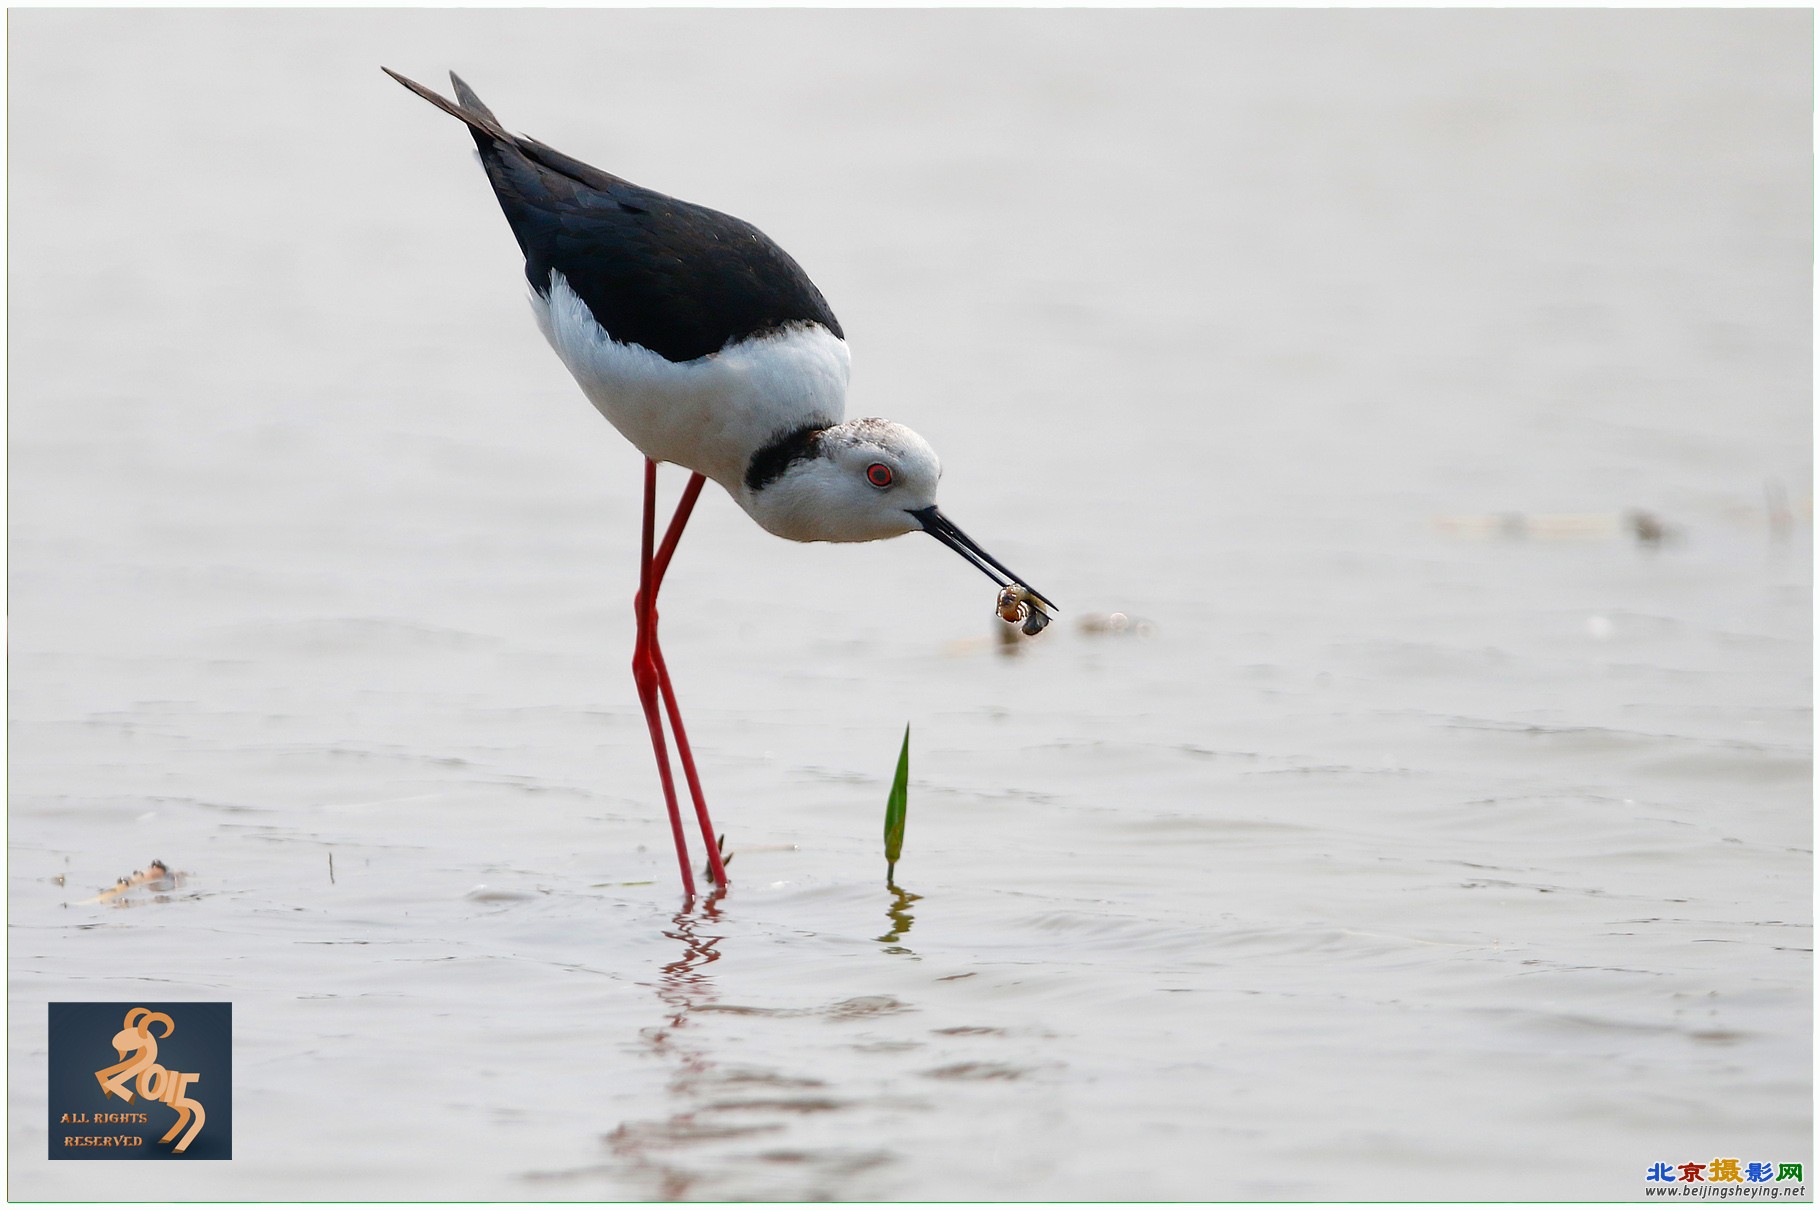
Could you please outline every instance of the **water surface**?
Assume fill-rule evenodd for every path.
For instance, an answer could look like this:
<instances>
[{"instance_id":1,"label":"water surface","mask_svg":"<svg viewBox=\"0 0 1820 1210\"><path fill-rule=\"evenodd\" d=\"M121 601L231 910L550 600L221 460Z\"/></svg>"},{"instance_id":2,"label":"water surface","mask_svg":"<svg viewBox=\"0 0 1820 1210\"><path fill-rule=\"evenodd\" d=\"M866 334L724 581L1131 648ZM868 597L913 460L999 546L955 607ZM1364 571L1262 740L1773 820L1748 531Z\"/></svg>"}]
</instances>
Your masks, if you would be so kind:
<instances>
[{"instance_id":1,"label":"water surface","mask_svg":"<svg viewBox=\"0 0 1820 1210\"><path fill-rule=\"evenodd\" d=\"M134 1167L43 1159L47 1000L231 999L237 1028L235 1159L158 1171L177 1198L830 1199L1635 1198L1656 1161L1811 1161L1810 477L1811 15L1767 12L291 12L18 10L11 15L10 1194L21 1199L143 1197ZM458 127L379 74L380 62L427 81L458 67L511 125L651 186L747 216L792 250L831 298L854 347L853 410L909 422L944 454L944 509L1064 607L1049 635L1002 652L985 581L931 541L802 548L768 538L710 488L665 586L665 646L734 866L731 895L683 909L629 672L639 459L584 403L530 323L513 246ZM887 888L878 831L904 722L915 724L906 855ZM184 874L172 892L84 902L155 857ZM1145 623L1114 634L1079 624L1116 611Z\"/></svg>"}]
</instances>

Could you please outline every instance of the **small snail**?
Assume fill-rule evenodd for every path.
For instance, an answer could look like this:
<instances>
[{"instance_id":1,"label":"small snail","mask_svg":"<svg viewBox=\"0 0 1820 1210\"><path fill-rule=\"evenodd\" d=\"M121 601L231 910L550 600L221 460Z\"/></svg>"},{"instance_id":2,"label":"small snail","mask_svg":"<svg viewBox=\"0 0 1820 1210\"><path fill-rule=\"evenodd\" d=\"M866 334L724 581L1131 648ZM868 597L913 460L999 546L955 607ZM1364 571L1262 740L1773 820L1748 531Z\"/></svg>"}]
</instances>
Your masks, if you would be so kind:
<instances>
[{"instance_id":1,"label":"small snail","mask_svg":"<svg viewBox=\"0 0 1820 1210\"><path fill-rule=\"evenodd\" d=\"M1026 636L1034 636L1042 631L1050 622L1050 617L1042 608L1042 599L1022 585L1010 584L1001 589L998 595L995 608L999 617L1007 623L1015 624L1022 621L1022 633Z\"/></svg>"}]
</instances>

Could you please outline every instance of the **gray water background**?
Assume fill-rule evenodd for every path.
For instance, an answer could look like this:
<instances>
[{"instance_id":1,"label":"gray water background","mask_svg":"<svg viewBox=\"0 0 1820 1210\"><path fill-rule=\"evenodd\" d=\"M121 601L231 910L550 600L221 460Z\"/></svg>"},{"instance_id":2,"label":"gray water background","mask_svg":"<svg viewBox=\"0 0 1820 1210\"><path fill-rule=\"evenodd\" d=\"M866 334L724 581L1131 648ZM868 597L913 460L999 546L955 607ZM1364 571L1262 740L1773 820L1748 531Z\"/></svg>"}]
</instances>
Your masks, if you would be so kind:
<instances>
[{"instance_id":1,"label":"gray water background","mask_svg":"<svg viewBox=\"0 0 1820 1210\"><path fill-rule=\"evenodd\" d=\"M1631 1198L1652 1163L1811 1160L1810 477L1811 15L1798 11L12 11L10 18L10 1194L27 1198ZM683 913L629 660L640 461L581 398L530 322L516 252L459 127L379 74L381 62L433 84L456 67L512 126L642 183L752 219L810 269L853 345L852 411L911 423L943 453L945 509L1064 608L1049 636L1001 653L985 580L930 541L800 547L767 537L711 487L665 587L666 649L737 880L727 899ZM235 1003L235 1159L157 1169L44 1160L45 1001L155 998ZM884 887L878 828L904 722L915 724L903 901ZM184 874L174 892L87 903L94 891L157 857ZM1670 541L1638 543L1621 517L1640 508L1671 528ZM1086 634L1081 618L1120 610L1144 633Z\"/></svg>"}]
</instances>

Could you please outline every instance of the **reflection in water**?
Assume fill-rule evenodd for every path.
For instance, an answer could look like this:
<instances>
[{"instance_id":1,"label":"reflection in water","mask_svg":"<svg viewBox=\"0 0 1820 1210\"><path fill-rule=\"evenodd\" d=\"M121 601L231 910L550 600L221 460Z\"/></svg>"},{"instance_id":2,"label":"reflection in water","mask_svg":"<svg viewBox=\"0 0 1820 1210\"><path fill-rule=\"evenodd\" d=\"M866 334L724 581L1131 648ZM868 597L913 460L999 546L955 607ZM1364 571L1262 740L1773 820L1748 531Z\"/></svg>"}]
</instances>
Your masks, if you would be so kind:
<instances>
[{"instance_id":1,"label":"reflection in water","mask_svg":"<svg viewBox=\"0 0 1820 1210\"><path fill-rule=\"evenodd\" d=\"M715 987L706 969L721 956L717 948L724 935L705 931L719 922L723 891L715 890L697 908L692 900L672 920L673 927L663 935L683 945L682 956L664 965L656 992L666 1011L664 1023L641 1031L641 1036L653 1054L675 1063L676 1074L671 1083L671 1092L684 1091L692 1081L711 1071L715 1064L704 1046L693 1044L687 1032L695 1012L716 1001ZM668 1161L665 1152L697 1142L728 1136L724 1130L697 1121L694 1110L686 1110L661 1121L623 1123L607 1136L608 1146L654 1179L660 1200L680 1200L701 1175ZM750 1132L735 1128L734 1134Z\"/></svg>"},{"instance_id":2,"label":"reflection in water","mask_svg":"<svg viewBox=\"0 0 1820 1210\"><path fill-rule=\"evenodd\" d=\"M887 888L895 896L886 913L892 925L890 931L875 939L887 945L886 952L916 956L912 950L896 943L909 932L915 920L909 909L910 905L923 897L898 887L893 881L887 881Z\"/></svg>"},{"instance_id":3,"label":"reflection in water","mask_svg":"<svg viewBox=\"0 0 1820 1210\"><path fill-rule=\"evenodd\" d=\"M649 1052L672 1068L666 1096L676 1109L666 1118L623 1122L605 1137L610 1150L629 1163L633 1177L650 1186L653 1199L836 1200L850 1179L894 1158L885 1150L775 1146L756 1151L748 1149L756 1136L782 1136L802 1120L848 1109L852 1102L829 1094L826 1081L749 1063L725 1060L719 1050L734 1043L721 1034L717 1044L709 1026L732 1017L754 1023L770 1019L778 1029L790 1019L868 1020L906 1010L893 996L853 997L822 1008L767 1008L723 1003L709 967L722 958L721 892L677 914L663 935L682 944L681 956L664 965L655 989L663 1007L661 1023L639 1033ZM744 1055L777 1053L742 1036ZM900 907L915 898L898 891Z\"/></svg>"},{"instance_id":4,"label":"reflection in water","mask_svg":"<svg viewBox=\"0 0 1820 1210\"><path fill-rule=\"evenodd\" d=\"M712 1001L714 993L712 981L702 969L719 959L718 943L724 939L721 935L705 935L699 931L693 901L672 919L674 930L664 932L666 937L683 943L684 949L681 957L665 965L658 986L659 997L674 1010L671 1027L678 1030L685 1025L689 1011L704 1001ZM717 924L720 916L719 905L726 892L717 889L705 898L699 910L700 921L708 925ZM654 1046L661 1051L668 1036L665 1031L655 1031Z\"/></svg>"}]
</instances>

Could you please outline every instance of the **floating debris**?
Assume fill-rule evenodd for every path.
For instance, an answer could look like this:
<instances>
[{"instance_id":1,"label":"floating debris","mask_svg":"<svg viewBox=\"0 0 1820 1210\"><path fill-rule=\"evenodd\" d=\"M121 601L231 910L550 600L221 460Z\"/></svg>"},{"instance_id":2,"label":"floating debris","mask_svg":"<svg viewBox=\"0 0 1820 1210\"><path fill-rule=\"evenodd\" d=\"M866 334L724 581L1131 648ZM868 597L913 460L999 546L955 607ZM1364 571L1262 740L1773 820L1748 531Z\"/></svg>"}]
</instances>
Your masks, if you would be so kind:
<instances>
[{"instance_id":1,"label":"floating debris","mask_svg":"<svg viewBox=\"0 0 1820 1210\"><path fill-rule=\"evenodd\" d=\"M1631 534L1641 544L1653 546L1668 541L1678 540L1680 535L1679 531L1668 526L1656 515L1643 510L1632 510L1624 515Z\"/></svg>"},{"instance_id":2,"label":"floating debris","mask_svg":"<svg viewBox=\"0 0 1820 1210\"><path fill-rule=\"evenodd\" d=\"M464 900L480 903L507 903L531 901L542 895L551 894L548 889L541 887L527 890L507 887L498 888L483 883L476 885L463 895Z\"/></svg>"},{"instance_id":3,"label":"floating debris","mask_svg":"<svg viewBox=\"0 0 1820 1210\"><path fill-rule=\"evenodd\" d=\"M1156 630L1155 624L1147 619L1134 617L1121 612L1085 614L1078 619L1077 626L1082 633L1096 636L1113 635L1127 635L1144 638L1152 636Z\"/></svg>"},{"instance_id":4,"label":"floating debris","mask_svg":"<svg viewBox=\"0 0 1820 1210\"><path fill-rule=\"evenodd\" d=\"M1653 513L1639 508L1620 513L1554 514L1531 514L1517 513L1439 516L1432 522L1438 530L1461 537L1479 539L1564 541L1610 540L1628 537L1644 545L1656 545L1678 538L1679 532Z\"/></svg>"},{"instance_id":5,"label":"floating debris","mask_svg":"<svg viewBox=\"0 0 1820 1210\"><path fill-rule=\"evenodd\" d=\"M86 904L119 902L132 891L141 889L157 892L175 891L186 875L173 871L161 860L153 860L145 870L136 870L130 875L121 877L112 887L103 890L92 898L82 902Z\"/></svg>"},{"instance_id":6,"label":"floating debris","mask_svg":"<svg viewBox=\"0 0 1820 1210\"><path fill-rule=\"evenodd\" d=\"M1771 534L1778 539L1786 539L1792 531L1796 520L1796 513L1791 509L1787 489L1780 480L1768 480L1764 485L1765 513ZM1803 513L1811 522L1811 496L1805 503Z\"/></svg>"}]
</instances>

